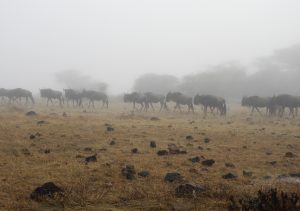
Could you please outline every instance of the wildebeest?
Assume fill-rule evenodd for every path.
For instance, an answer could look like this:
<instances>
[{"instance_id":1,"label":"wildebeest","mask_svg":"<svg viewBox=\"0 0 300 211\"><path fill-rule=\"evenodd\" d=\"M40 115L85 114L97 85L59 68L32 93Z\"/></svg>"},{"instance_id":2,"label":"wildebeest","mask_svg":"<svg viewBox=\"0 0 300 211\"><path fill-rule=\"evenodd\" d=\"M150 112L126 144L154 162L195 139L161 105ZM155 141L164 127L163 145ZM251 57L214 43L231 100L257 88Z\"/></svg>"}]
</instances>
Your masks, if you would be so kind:
<instances>
[{"instance_id":1,"label":"wildebeest","mask_svg":"<svg viewBox=\"0 0 300 211\"><path fill-rule=\"evenodd\" d=\"M219 97L211 95L201 95L197 94L194 98L194 104L197 105L203 105L204 107L204 116L208 115L207 114L207 109L208 107L212 109L212 110L216 108L219 110L221 116L222 115L226 115L226 110L227 112L226 106L226 102L224 98Z\"/></svg>"},{"instance_id":2,"label":"wildebeest","mask_svg":"<svg viewBox=\"0 0 300 211\"><path fill-rule=\"evenodd\" d=\"M137 108L136 107L136 103L141 105L140 111L147 108L148 106L147 102L146 95L141 93L136 92L132 92L134 93L124 94L124 99L123 99L126 104L128 102L133 103L133 109Z\"/></svg>"},{"instance_id":3,"label":"wildebeest","mask_svg":"<svg viewBox=\"0 0 300 211\"><path fill-rule=\"evenodd\" d=\"M108 107L108 97L105 93L97 91L89 90L83 90L82 95L83 98L87 98L89 101L88 108L92 104L93 107L95 108L94 102L97 101L102 101L102 107L106 106L107 109Z\"/></svg>"},{"instance_id":4,"label":"wildebeest","mask_svg":"<svg viewBox=\"0 0 300 211\"><path fill-rule=\"evenodd\" d=\"M73 106L82 106L82 93L79 91L71 89L64 89L66 101L67 101L67 106L70 100L71 102L72 100Z\"/></svg>"},{"instance_id":5,"label":"wildebeest","mask_svg":"<svg viewBox=\"0 0 300 211\"><path fill-rule=\"evenodd\" d=\"M168 110L165 99L165 96L164 95L156 94L151 92L147 92L145 93L147 104L147 106L151 106L154 112L154 108L153 103L160 103L160 110L161 112L163 108L164 109ZM148 108L149 107L145 108L148 109Z\"/></svg>"},{"instance_id":6,"label":"wildebeest","mask_svg":"<svg viewBox=\"0 0 300 211\"><path fill-rule=\"evenodd\" d=\"M56 98L61 106L64 101L63 97L63 93L62 92L50 89L40 89L40 93L42 98L46 98L47 100L47 107L49 102L50 101L53 105L53 99L56 100Z\"/></svg>"},{"instance_id":7,"label":"wildebeest","mask_svg":"<svg viewBox=\"0 0 300 211\"><path fill-rule=\"evenodd\" d=\"M166 98L166 102L168 102L172 101L176 103L174 110L176 110L178 108L181 113L181 110L180 105L187 105L188 107L188 113L191 109L193 113L194 111L193 102L193 98L185 95L179 92L168 92Z\"/></svg>"},{"instance_id":8,"label":"wildebeest","mask_svg":"<svg viewBox=\"0 0 300 211\"><path fill-rule=\"evenodd\" d=\"M300 99L299 97L286 94L281 94L283 95L274 96L271 98L270 103L271 114L275 115L275 109L276 107L280 109L278 109L278 114L281 118L284 114L284 111L286 107L289 108L290 112L290 116L291 114L294 118L297 111L297 110L300 105Z\"/></svg>"},{"instance_id":9,"label":"wildebeest","mask_svg":"<svg viewBox=\"0 0 300 211\"><path fill-rule=\"evenodd\" d=\"M35 102L31 92L27 90L20 88L15 88L17 89L13 89L7 90L6 94L9 99L10 103L15 102L13 101L19 100L21 103L22 98L25 98L26 102L27 105L28 102L30 98L31 101L33 105Z\"/></svg>"},{"instance_id":10,"label":"wildebeest","mask_svg":"<svg viewBox=\"0 0 300 211\"><path fill-rule=\"evenodd\" d=\"M270 111L270 106L271 98L269 97L249 96L251 97L243 97L241 104L242 106L246 106L252 108L251 112L251 116L253 113L255 109L260 115L261 113L259 109L260 108L266 108L266 113L267 115Z\"/></svg>"},{"instance_id":11,"label":"wildebeest","mask_svg":"<svg viewBox=\"0 0 300 211\"><path fill-rule=\"evenodd\" d=\"M0 97L2 101L2 103L7 96L8 98L7 93L7 89L1 88L0 89Z\"/></svg>"}]
</instances>

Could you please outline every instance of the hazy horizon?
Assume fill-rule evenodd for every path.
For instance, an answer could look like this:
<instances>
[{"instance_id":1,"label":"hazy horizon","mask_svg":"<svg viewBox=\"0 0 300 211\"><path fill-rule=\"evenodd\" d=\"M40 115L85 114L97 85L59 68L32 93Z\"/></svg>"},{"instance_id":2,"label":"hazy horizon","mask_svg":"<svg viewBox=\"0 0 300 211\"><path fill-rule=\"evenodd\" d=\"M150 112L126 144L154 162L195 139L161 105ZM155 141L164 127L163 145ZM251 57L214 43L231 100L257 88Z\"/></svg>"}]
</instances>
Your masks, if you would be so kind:
<instances>
[{"instance_id":1,"label":"hazy horizon","mask_svg":"<svg viewBox=\"0 0 300 211\"><path fill-rule=\"evenodd\" d=\"M140 76L147 73L166 74L180 77L205 71L212 65L217 65L229 62L236 62L247 67L247 73L256 71L254 63L261 58L272 56L276 49L288 48L300 42L299 12L300 2L295 0L289 1L275 0L257 1L259 0L247 1L232 0L224 1L174 1L79 1L74 0L54 1L23 1L19 0L13 1L0 1L0 87L10 88L21 87L29 89L36 93L39 88L63 88L64 84L59 84L56 78L58 73L69 70L77 70L89 80L96 82L100 81L109 84L108 92L114 94L130 91L135 80Z\"/></svg>"}]
</instances>

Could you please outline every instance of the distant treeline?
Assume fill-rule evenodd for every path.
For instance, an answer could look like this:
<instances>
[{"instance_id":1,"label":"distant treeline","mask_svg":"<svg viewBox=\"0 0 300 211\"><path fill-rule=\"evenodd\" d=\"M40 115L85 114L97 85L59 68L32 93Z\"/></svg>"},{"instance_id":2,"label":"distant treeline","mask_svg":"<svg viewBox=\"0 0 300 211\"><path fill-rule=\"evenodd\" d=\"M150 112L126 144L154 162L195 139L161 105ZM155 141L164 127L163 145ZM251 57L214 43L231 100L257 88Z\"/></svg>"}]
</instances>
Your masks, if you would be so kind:
<instances>
[{"instance_id":1,"label":"distant treeline","mask_svg":"<svg viewBox=\"0 0 300 211\"><path fill-rule=\"evenodd\" d=\"M251 74L247 74L249 68L236 63L228 63L209 67L200 73L190 74L180 79L172 75L160 75L151 73L140 76L135 82L133 87L133 91L142 92L152 91L150 92L165 94L170 91L180 91L186 94L193 95L198 94L211 94L225 97L232 100L239 99L244 96L255 95L266 96L270 96L287 93L300 96L300 44L284 49L280 49L274 52L272 56L267 57L256 60L252 68L256 69L255 73Z\"/></svg>"}]
</instances>

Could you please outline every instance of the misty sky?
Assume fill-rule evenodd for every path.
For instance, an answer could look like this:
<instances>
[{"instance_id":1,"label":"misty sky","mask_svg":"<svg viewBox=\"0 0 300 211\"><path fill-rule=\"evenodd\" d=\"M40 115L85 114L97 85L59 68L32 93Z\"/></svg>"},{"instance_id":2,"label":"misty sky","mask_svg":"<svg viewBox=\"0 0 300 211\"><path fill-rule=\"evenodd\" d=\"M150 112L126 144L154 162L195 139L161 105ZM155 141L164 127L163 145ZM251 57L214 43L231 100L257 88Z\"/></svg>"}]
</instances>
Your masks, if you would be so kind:
<instances>
[{"instance_id":1,"label":"misty sky","mask_svg":"<svg viewBox=\"0 0 300 211\"><path fill-rule=\"evenodd\" d=\"M294 0L203 0L184 0L180 1L172 0L117 0L80 0L0 0L0 87L10 88L17 87L27 88L35 92L40 88L52 87L57 88L63 88L55 81L55 73L66 70L78 70L94 79L107 82L111 93L118 93L130 90L134 80L141 74L150 72L182 76L186 74L203 70L207 65L212 65L230 61L239 61L244 64L249 65L258 57L271 55L274 49L286 47L300 42L300 0Z\"/></svg>"}]
</instances>

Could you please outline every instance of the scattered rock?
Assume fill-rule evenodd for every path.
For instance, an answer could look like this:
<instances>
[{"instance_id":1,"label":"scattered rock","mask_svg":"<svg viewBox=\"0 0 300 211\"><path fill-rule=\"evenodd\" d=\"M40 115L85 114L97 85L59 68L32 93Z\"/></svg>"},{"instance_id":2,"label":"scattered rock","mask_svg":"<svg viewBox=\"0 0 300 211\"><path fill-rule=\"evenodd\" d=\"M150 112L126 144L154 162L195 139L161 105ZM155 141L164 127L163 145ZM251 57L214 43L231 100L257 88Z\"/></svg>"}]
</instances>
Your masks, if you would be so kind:
<instances>
[{"instance_id":1,"label":"scattered rock","mask_svg":"<svg viewBox=\"0 0 300 211\"><path fill-rule=\"evenodd\" d=\"M169 144L168 147L169 153L172 154L186 154L186 150L182 149L178 147L174 144Z\"/></svg>"},{"instance_id":2,"label":"scattered rock","mask_svg":"<svg viewBox=\"0 0 300 211\"><path fill-rule=\"evenodd\" d=\"M37 137L33 134L31 134L29 138L32 140L36 138Z\"/></svg>"},{"instance_id":3,"label":"scattered rock","mask_svg":"<svg viewBox=\"0 0 300 211\"><path fill-rule=\"evenodd\" d=\"M198 156L188 159L193 163L200 162L200 157Z\"/></svg>"},{"instance_id":4,"label":"scattered rock","mask_svg":"<svg viewBox=\"0 0 300 211\"><path fill-rule=\"evenodd\" d=\"M150 175L149 171L144 170L144 171L139 172L138 175L138 176L143 177L148 177Z\"/></svg>"},{"instance_id":5,"label":"scattered rock","mask_svg":"<svg viewBox=\"0 0 300 211\"><path fill-rule=\"evenodd\" d=\"M246 177L252 177L253 176L253 172L249 171L243 170L243 176Z\"/></svg>"},{"instance_id":6,"label":"scattered rock","mask_svg":"<svg viewBox=\"0 0 300 211\"><path fill-rule=\"evenodd\" d=\"M221 177L224 179L236 179L237 177L237 175L233 173L228 173L224 175Z\"/></svg>"},{"instance_id":7,"label":"scattered rock","mask_svg":"<svg viewBox=\"0 0 300 211\"><path fill-rule=\"evenodd\" d=\"M235 165L234 164L230 162L226 162L225 165L226 167L231 168L235 168Z\"/></svg>"},{"instance_id":8,"label":"scattered rock","mask_svg":"<svg viewBox=\"0 0 300 211\"><path fill-rule=\"evenodd\" d=\"M167 173L165 176L164 181L167 182L182 181L183 179L183 177L181 176L182 175L176 172L170 172L172 173Z\"/></svg>"},{"instance_id":9,"label":"scattered rock","mask_svg":"<svg viewBox=\"0 0 300 211\"><path fill-rule=\"evenodd\" d=\"M92 151L92 148L90 147L86 147L85 146L84 151Z\"/></svg>"},{"instance_id":10,"label":"scattered rock","mask_svg":"<svg viewBox=\"0 0 300 211\"><path fill-rule=\"evenodd\" d=\"M63 112L62 116L64 117L68 117L67 116L66 112Z\"/></svg>"},{"instance_id":11,"label":"scattered rock","mask_svg":"<svg viewBox=\"0 0 300 211\"><path fill-rule=\"evenodd\" d=\"M271 161L266 163L269 163L267 164L273 165L277 164L277 161Z\"/></svg>"},{"instance_id":12,"label":"scattered rock","mask_svg":"<svg viewBox=\"0 0 300 211\"><path fill-rule=\"evenodd\" d=\"M152 121L156 121L161 120L157 117L151 117L150 120Z\"/></svg>"},{"instance_id":13,"label":"scattered rock","mask_svg":"<svg viewBox=\"0 0 300 211\"><path fill-rule=\"evenodd\" d=\"M45 154L49 154L50 153L50 149L45 149L44 152Z\"/></svg>"},{"instance_id":14,"label":"scattered rock","mask_svg":"<svg viewBox=\"0 0 300 211\"><path fill-rule=\"evenodd\" d=\"M108 132L113 132L114 130L114 128L110 126L108 126L107 129Z\"/></svg>"},{"instance_id":15,"label":"scattered rock","mask_svg":"<svg viewBox=\"0 0 300 211\"><path fill-rule=\"evenodd\" d=\"M47 122L43 120L37 122L38 125L45 124Z\"/></svg>"},{"instance_id":16,"label":"scattered rock","mask_svg":"<svg viewBox=\"0 0 300 211\"><path fill-rule=\"evenodd\" d=\"M199 146L198 147L199 150L203 150L203 147Z\"/></svg>"},{"instance_id":17,"label":"scattered rock","mask_svg":"<svg viewBox=\"0 0 300 211\"><path fill-rule=\"evenodd\" d=\"M26 113L26 116L36 116L38 114L34 111L30 111Z\"/></svg>"},{"instance_id":18,"label":"scattered rock","mask_svg":"<svg viewBox=\"0 0 300 211\"><path fill-rule=\"evenodd\" d=\"M110 143L110 145L115 145L116 143L113 139Z\"/></svg>"},{"instance_id":19,"label":"scattered rock","mask_svg":"<svg viewBox=\"0 0 300 211\"><path fill-rule=\"evenodd\" d=\"M26 148L24 148L21 150L24 155L27 155L25 156L31 155L30 151Z\"/></svg>"},{"instance_id":20,"label":"scattered rock","mask_svg":"<svg viewBox=\"0 0 300 211\"><path fill-rule=\"evenodd\" d=\"M193 136L191 135L187 135L186 138L186 140L193 140Z\"/></svg>"},{"instance_id":21,"label":"scattered rock","mask_svg":"<svg viewBox=\"0 0 300 211\"><path fill-rule=\"evenodd\" d=\"M161 156L168 155L168 151L166 150L159 150L157 153L157 155Z\"/></svg>"},{"instance_id":22,"label":"scattered rock","mask_svg":"<svg viewBox=\"0 0 300 211\"><path fill-rule=\"evenodd\" d=\"M298 173L290 173L289 175L292 177L296 177L300 178L300 173L296 172Z\"/></svg>"},{"instance_id":23,"label":"scattered rock","mask_svg":"<svg viewBox=\"0 0 300 211\"><path fill-rule=\"evenodd\" d=\"M191 183L180 184L175 190L175 193L176 197L187 197L189 198L197 196L197 194L198 194L202 193L206 191L206 188L203 186Z\"/></svg>"},{"instance_id":24,"label":"scattered rock","mask_svg":"<svg viewBox=\"0 0 300 211\"><path fill-rule=\"evenodd\" d=\"M134 154L138 153L138 149L136 148L134 148L130 151Z\"/></svg>"},{"instance_id":25,"label":"scattered rock","mask_svg":"<svg viewBox=\"0 0 300 211\"><path fill-rule=\"evenodd\" d=\"M39 201L40 200L44 197L48 197L53 198L55 194L63 193L64 191L64 190L57 186L52 182L48 182L42 185L43 186L38 187L31 193L30 198L33 200Z\"/></svg>"},{"instance_id":26,"label":"scattered rock","mask_svg":"<svg viewBox=\"0 0 300 211\"><path fill-rule=\"evenodd\" d=\"M290 158L296 157L295 156L295 154L291 152L287 152L285 155L285 157Z\"/></svg>"},{"instance_id":27,"label":"scattered rock","mask_svg":"<svg viewBox=\"0 0 300 211\"><path fill-rule=\"evenodd\" d=\"M201 162L202 164L202 165L210 167L211 166L216 162L212 159L208 159L206 160L205 160Z\"/></svg>"},{"instance_id":28,"label":"scattered rock","mask_svg":"<svg viewBox=\"0 0 300 211\"><path fill-rule=\"evenodd\" d=\"M150 144L151 149L152 148L156 148L156 142L155 141L151 141Z\"/></svg>"},{"instance_id":29,"label":"scattered rock","mask_svg":"<svg viewBox=\"0 0 300 211\"><path fill-rule=\"evenodd\" d=\"M205 138L204 141L205 143L209 143L210 142L210 138Z\"/></svg>"},{"instance_id":30,"label":"scattered rock","mask_svg":"<svg viewBox=\"0 0 300 211\"><path fill-rule=\"evenodd\" d=\"M126 179L131 180L135 178L135 173L136 175L135 169L133 165L126 165L122 170L122 175L126 177Z\"/></svg>"},{"instance_id":31,"label":"scattered rock","mask_svg":"<svg viewBox=\"0 0 300 211\"><path fill-rule=\"evenodd\" d=\"M96 162L97 160L97 159L96 155L91 155L93 156L89 156L85 158L86 163L92 162Z\"/></svg>"}]
</instances>

